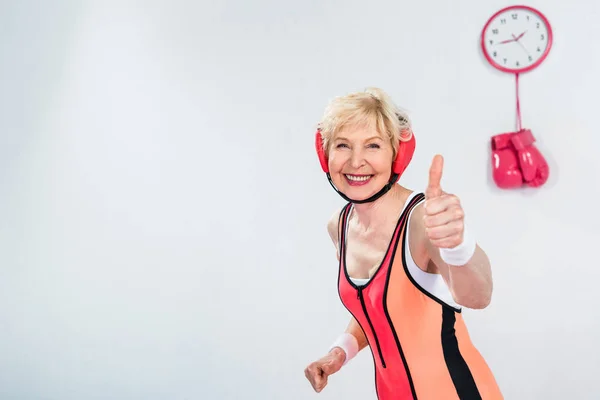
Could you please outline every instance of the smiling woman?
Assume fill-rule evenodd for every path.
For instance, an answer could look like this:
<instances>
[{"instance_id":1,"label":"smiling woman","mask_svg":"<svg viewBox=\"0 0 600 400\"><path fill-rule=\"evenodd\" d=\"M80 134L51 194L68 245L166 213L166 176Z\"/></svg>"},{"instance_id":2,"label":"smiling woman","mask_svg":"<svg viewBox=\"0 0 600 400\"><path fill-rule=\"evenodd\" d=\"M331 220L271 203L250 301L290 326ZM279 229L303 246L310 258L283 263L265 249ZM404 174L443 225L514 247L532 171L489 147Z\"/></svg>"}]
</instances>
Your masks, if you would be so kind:
<instances>
[{"instance_id":1,"label":"smiling woman","mask_svg":"<svg viewBox=\"0 0 600 400\"><path fill-rule=\"evenodd\" d=\"M394 158L396 154L396 147L401 138L399 132L405 132L404 139L411 136L406 118L398 115L391 105L391 101L383 101L379 98L385 99L385 94L372 90L367 97L350 96L347 100L332 104L326 115L323 132L324 138L330 138L331 144L328 150L330 172L333 181L339 189L353 199L362 200L372 196L391 179L389 160Z\"/></svg>"},{"instance_id":2,"label":"smiling woman","mask_svg":"<svg viewBox=\"0 0 600 400\"><path fill-rule=\"evenodd\" d=\"M339 97L330 103L326 110L319 127L316 138L316 145L322 167L335 190L346 200L360 204L374 201L389 191L408 165L414 152L415 142L408 118L400 109L396 107L386 93L376 88L369 88L364 92L351 94L344 97ZM370 172L364 169L359 160L364 157L369 162L365 164L373 168ZM344 190L344 187L360 187L360 190ZM390 171L388 158L394 160ZM379 186L377 192L372 189Z\"/></svg>"},{"instance_id":3,"label":"smiling woman","mask_svg":"<svg viewBox=\"0 0 600 400\"><path fill-rule=\"evenodd\" d=\"M329 234L336 248L339 261L338 290L342 302L352 316L346 331L335 341L326 355L306 367L305 374L315 391L320 392L327 383L328 376L336 372L362 349L369 346L373 355L378 400L405 399L435 400L472 399L498 400L503 398L490 369L470 339L461 312L462 307L483 309L491 302L492 284L490 263L485 253L468 233L464 223L464 211L457 196L443 192L441 186L443 159L439 154L433 160L425 193L418 193L396 184L411 160L415 149L415 138L408 118L381 89L368 90L336 98L327 107L316 135L316 149L322 167L335 191L348 202L341 210L337 210L327 224Z\"/></svg>"}]
</instances>

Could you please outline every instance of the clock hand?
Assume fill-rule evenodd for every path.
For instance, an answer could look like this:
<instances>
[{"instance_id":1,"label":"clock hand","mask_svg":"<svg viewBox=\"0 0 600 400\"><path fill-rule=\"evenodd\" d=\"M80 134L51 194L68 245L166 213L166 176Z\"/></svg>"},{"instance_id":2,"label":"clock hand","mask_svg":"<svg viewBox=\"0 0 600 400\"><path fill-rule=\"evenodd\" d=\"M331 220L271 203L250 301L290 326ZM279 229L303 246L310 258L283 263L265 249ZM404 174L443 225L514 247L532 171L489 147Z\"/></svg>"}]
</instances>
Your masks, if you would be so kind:
<instances>
[{"instance_id":1,"label":"clock hand","mask_svg":"<svg viewBox=\"0 0 600 400\"><path fill-rule=\"evenodd\" d=\"M514 35L512 35L513 37L513 39L510 39L499 42L498 44L504 44L512 42L518 40L514 38Z\"/></svg>"},{"instance_id":2,"label":"clock hand","mask_svg":"<svg viewBox=\"0 0 600 400\"><path fill-rule=\"evenodd\" d=\"M524 34L528 31L524 31L524 32L519 35L520 36L514 37L514 35L512 35L515 39L515 41L517 41L524 36Z\"/></svg>"},{"instance_id":3,"label":"clock hand","mask_svg":"<svg viewBox=\"0 0 600 400\"><path fill-rule=\"evenodd\" d=\"M510 35L514 38L512 39L510 39L499 42L498 44L504 44L516 41L519 41L520 37L521 39L527 31L524 31L524 32L517 36L516 36L513 34Z\"/></svg>"},{"instance_id":4,"label":"clock hand","mask_svg":"<svg viewBox=\"0 0 600 400\"><path fill-rule=\"evenodd\" d=\"M515 41L520 45L528 56L531 57L531 56L523 44L523 43L518 40L519 38L523 36L525 32L520 35L518 36L520 37L514 37L516 36L512 35Z\"/></svg>"}]
</instances>

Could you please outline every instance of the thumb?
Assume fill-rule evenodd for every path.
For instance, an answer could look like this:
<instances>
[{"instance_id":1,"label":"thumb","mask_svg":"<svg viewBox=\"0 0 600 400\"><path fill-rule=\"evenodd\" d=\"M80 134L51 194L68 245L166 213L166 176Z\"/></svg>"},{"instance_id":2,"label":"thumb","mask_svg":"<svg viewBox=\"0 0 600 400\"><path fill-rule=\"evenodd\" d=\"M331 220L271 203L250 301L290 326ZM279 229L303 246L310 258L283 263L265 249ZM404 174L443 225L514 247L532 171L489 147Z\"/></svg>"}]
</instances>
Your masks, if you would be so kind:
<instances>
[{"instance_id":1,"label":"thumb","mask_svg":"<svg viewBox=\"0 0 600 400\"><path fill-rule=\"evenodd\" d=\"M429 180L427 188L425 194L426 199L428 199L441 196L442 194L441 182L443 167L444 160L442 156L438 154L433 159L429 172Z\"/></svg>"}]
</instances>

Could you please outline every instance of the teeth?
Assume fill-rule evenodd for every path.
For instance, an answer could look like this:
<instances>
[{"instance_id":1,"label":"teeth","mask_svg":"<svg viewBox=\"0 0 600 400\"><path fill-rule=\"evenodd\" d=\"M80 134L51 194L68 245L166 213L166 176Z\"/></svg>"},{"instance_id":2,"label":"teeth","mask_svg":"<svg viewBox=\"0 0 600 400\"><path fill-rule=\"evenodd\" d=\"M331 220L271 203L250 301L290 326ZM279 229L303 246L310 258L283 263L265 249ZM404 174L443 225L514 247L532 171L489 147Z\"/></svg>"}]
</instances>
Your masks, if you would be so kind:
<instances>
[{"instance_id":1,"label":"teeth","mask_svg":"<svg viewBox=\"0 0 600 400\"><path fill-rule=\"evenodd\" d=\"M359 176L345 175L349 180L354 181L360 182L365 181L371 178L372 176L373 175L363 176Z\"/></svg>"}]
</instances>

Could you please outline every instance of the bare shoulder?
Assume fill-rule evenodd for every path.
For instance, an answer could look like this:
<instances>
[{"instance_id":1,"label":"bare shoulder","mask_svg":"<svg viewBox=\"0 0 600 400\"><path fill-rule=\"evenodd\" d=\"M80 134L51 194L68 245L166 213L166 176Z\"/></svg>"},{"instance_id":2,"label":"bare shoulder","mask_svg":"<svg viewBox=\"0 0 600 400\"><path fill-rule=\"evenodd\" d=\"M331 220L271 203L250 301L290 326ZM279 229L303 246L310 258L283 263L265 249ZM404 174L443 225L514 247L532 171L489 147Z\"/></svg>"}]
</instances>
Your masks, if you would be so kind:
<instances>
[{"instance_id":1,"label":"bare shoulder","mask_svg":"<svg viewBox=\"0 0 600 400\"><path fill-rule=\"evenodd\" d=\"M338 230L340 215L343 209L343 207L334 212L329 219L327 223L327 227L328 233L330 237L336 248L338 247Z\"/></svg>"}]
</instances>

